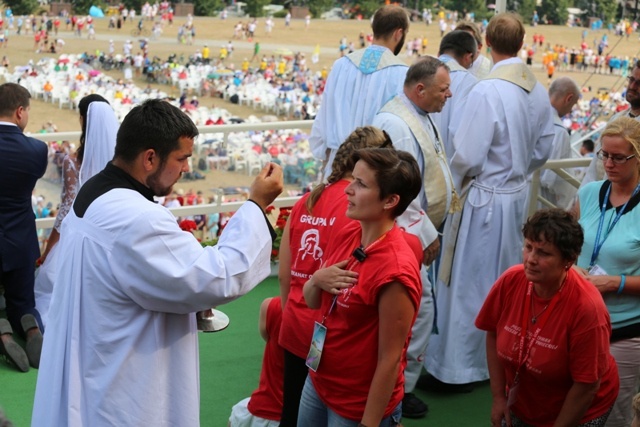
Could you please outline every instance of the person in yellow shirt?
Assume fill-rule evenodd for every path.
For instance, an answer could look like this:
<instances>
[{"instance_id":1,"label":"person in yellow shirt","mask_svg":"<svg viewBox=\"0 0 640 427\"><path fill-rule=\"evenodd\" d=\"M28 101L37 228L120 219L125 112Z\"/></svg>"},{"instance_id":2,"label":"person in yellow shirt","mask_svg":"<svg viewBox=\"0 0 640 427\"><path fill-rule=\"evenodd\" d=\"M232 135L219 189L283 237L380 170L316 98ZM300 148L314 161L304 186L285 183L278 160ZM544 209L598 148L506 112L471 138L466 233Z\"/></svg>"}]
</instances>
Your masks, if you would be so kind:
<instances>
[{"instance_id":1,"label":"person in yellow shirt","mask_svg":"<svg viewBox=\"0 0 640 427\"><path fill-rule=\"evenodd\" d=\"M425 36L423 36L422 39L422 55L425 55L428 45L428 38Z\"/></svg>"},{"instance_id":2,"label":"person in yellow shirt","mask_svg":"<svg viewBox=\"0 0 640 427\"><path fill-rule=\"evenodd\" d=\"M260 62L259 68L260 72L264 72L267 68L267 61L266 57L263 56L263 57Z\"/></svg>"},{"instance_id":3,"label":"person in yellow shirt","mask_svg":"<svg viewBox=\"0 0 640 427\"><path fill-rule=\"evenodd\" d=\"M322 71L321 72L321 76L322 80L326 80L328 76L328 72L327 67L323 67Z\"/></svg>"},{"instance_id":4,"label":"person in yellow shirt","mask_svg":"<svg viewBox=\"0 0 640 427\"><path fill-rule=\"evenodd\" d=\"M247 58L245 57L241 65L241 68L242 72L246 73L249 69L249 62Z\"/></svg>"},{"instance_id":5,"label":"person in yellow shirt","mask_svg":"<svg viewBox=\"0 0 640 427\"><path fill-rule=\"evenodd\" d=\"M280 76L284 75L286 70L286 61L283 59L278 63L277 74Z\"/></svg>"},{"instance_id":6,"label":"person in yellow shirt","mask_svg":"<svg viewBox=\"0 0 640 427\"><path fill-rule=\"evenodd\" d=\"M210 50L208 47L208 45L204 45L204 46L201 51L201 53L203 61L205 64L209 64L210 60Z\"/></svg>"},{"instance_id":7,"label":"person in yellow shirt","mask_svg":"<svg viewBox=\"0 0 640 427\"><path fill-rule=\"evenodd\" d=\"M227 58L228 54L227 48L224 46L222 46L219 52L220 60L223 61Z\"/></svg>"}]
</instances>

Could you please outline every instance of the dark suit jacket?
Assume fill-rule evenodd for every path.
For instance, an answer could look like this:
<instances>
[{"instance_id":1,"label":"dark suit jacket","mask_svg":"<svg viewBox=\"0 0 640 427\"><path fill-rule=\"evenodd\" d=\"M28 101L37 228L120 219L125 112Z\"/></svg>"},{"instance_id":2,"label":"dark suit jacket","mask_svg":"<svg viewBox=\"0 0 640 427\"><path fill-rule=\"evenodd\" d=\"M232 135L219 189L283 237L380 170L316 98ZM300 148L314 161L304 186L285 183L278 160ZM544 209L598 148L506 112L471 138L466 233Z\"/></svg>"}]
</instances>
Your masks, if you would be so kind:
<instances>
[{"instance_id":1,"label":"dark suit jacket","mask_svg":"<svg viewBox=\"0 0 640 427\"><path fill-rule=\"evenodd\" d=\"M48 149L44 142L25 136L19 127L10 125L0 125L0 266L4 272L31 265L35 266L35 260L40 256L31 196L37 180L43 176L46 170Z\"/></svg>"}]
</instances>

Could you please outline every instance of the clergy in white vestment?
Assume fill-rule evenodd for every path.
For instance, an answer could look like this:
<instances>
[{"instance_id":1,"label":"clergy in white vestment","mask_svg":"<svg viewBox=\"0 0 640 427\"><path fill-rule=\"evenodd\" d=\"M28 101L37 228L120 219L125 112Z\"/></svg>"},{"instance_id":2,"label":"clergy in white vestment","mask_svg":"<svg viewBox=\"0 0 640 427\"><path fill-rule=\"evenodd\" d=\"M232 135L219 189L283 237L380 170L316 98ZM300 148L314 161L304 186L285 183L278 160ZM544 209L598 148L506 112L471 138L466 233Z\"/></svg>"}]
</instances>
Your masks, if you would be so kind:
<instances>
[{"instance_id":1,"label":"clergy in white vestment","mask_svg":"<svg viewBox=\"0 0 640 427\"><path fill-rule=\"evenodd\" d=\"M570 113L574 105L578 102L580 95L580 89L574 80L568 77L560 77L552 82L549 88L549 97L553 110L554 130L555 134L553 142L553 146L549 160L556 159L571 159L573 155L571 147L571 139L567 129L562 122L561 118ZM553 171L549 169L544 169L540 175L540 185L541 195L557 207L563 209L569 209L575 196L577 189L572 185Z\"/></svg>"},{"instance_id":2,"label":"clergy in white vestment","mask_svg":"<svg viewBox=\"0 0 640 427\"><path fill-rule=\"evenodd\" d=\"M629 117L640 121L640 65L637 61L634 67L627 79L627 85L625 97L626 101L630 104L630 109L619 112L612 116L607 122L612 122L621 117ZM585 175L581 183L581 187L591 182L606 179L603 163L597 156L593 156L592 160L585 173ZM600 149L600 141L598 141L595 148L596 154Z\"/></svg>"},{"instance_id":3,"label":"clergy in white vestment","mask_svg":"<svg viewBox=\"0 0 640 427\"><path fill-rule=\"evenodd\" d=\"M430 116L434 113L440 112L451 95L450 87L451 81L447 66L440 60L428 55L417 60L408 70L403 91L387 103L383 107L373 120L373 125L388 133L396 149L410 152L418 163L423 179L423 186L418 196L401 216L396 219L397 224L406 231L417 236L420 240L424 254L421 272L423 291L417 317L411 332L411 340L406 354L407 362L405 369L405 394L402 405L403 417L416 418L426 415L427 407L413 392L423 367L425 353L433 325L434 313L432 288L427 269L437 255L440 247L438 230L449 212L452 205L458 203L441 135Z\"/></svg>"},{"instance_id":4,"label":"clergy in white vestment","mask_svg":"<svg viewBox=\"0 0 640 427\"><path fill-rule=\"evenodd\" d=\"M282 190L282 169L271 164L266 165L252 184L249 201L240 208L228 223L216 246L203 248L192 234L181 231L171 211L154 202L154 197L170 194L175 183L188 168L188 163L198 131L189 117L177 108L162 100L149 100L129 111L118 132L114 160L82 186L62 226L56 278L36 389L32 420L32 426L199 426L200 401L197 330L195 313L230 301L248 292L269 274L272 233L263 211Z\"/></svg>"},{"instance_id":5,"label":"clergy in white vestment","mask_svg":"<svg viewBox=\"0 0 640 427\"><path fill-rule=\"evenodd\" d=\"M439 51L439 59L446 64L450 71L451 83L450 89L452 96L441 111L430 115L439 131L445 149L448 161L453 156L453 136L449 130L450 125L456 118L460 119L460 111L469 93L478 80L468 70L477 55L477 43L472 35L468 31L456 30L445 35L441 41Z\"/></svg>"},{"instance_id":6,"label":"clergy in white vestment","mask_svg":"<svg viewBox=\"0 0 640 427\"><path fill-rule=\"evenodd\" d=\"M456 187L464 200L462 212L450 215L445 225L436 292L439 334L431 336L426 363L427 371L440 381L449 384L465 384L488 379L485 348L485 333L474 328L474 320L495 280L510 266L520 263L523 243L521 230L527 206L527 179L532 172L543 165L550 154L554 135L551 106L546 91L527 67L517 56L524 37L524 26L516 14L504 13L493 16L488 26L486 40L495 64L488 78L477 83L469 95L461 114L463 118L454 130L454 152L450 165Z\"/></svg>"},{"instance_id":7,"label":"clergy in white vestment","mask_svg":"<svg viewBox=\"0 0 640 427\"><path fill-rule=\"evenodd\" d=\"M478 54L469 68L469 72L478 79L485 79L489 74L493 65L493 63L491 59L481 54L481 52L483 45L482 35L480 30L474 22L464 20L460 22L456 25L455 30L460 30L465 31L473 35L476 41Z\"/></svg>"},{"instance_id":8,"label":"clergy in white vestment","mask_svg":"<svg viewBox=\"0 0 640 427\"><path fill-rule=\"evenodd\" d=\"M401 52L409 25L408 15L402 7L390 5L382 7L375 12L372 22L373 40L372 45L336 60L328 77L318 113L314 121L309 141L314 157L324 161L324 177L328 177L331 172L330 168L337 149L356 127L370 125L376 113L387 101L401 91L408 67L397 55Z\"/></svg>"}]
</instances>

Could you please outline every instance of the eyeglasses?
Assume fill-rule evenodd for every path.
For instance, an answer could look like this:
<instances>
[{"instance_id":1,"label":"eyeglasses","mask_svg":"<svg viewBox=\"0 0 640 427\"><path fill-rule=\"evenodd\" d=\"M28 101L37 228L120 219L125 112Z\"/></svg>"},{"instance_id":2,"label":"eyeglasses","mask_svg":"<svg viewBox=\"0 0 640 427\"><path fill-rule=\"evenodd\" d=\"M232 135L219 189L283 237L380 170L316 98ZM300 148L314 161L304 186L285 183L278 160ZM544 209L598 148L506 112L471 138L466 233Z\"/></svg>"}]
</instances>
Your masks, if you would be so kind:
<instances>
[{"instance_id":1,"label":"eyeglasses","mask_svg":"<svg viewBox=\"0 0 640 427\"><path fill-rule=\"evenodd\" d=\"M611 159L614 164L623 164L625 163L636 155L634 154L628 156L620 155L613 155L606 152L600 149L597 153L597 158L605 162L609 159Z\"/></svg>"}]
</instances>

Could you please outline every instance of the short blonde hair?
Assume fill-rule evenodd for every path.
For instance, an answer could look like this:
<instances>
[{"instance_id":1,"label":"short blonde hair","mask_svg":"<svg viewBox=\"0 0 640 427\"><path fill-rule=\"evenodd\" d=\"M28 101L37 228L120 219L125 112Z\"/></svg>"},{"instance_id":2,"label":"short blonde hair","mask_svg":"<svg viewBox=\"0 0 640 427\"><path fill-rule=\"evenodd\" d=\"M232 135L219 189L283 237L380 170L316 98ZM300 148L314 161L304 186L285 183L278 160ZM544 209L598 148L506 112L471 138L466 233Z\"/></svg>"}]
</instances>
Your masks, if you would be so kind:
<instances>
[{"instance_id":1,"label":"short blonde hair","mask_svg":"<svg viewBox=\"0 0 640 427\"><path fill-rule=\"evenodd\" d=\"M629 117L621 117L608 124L601 135L601 140L606 136L612 137L615 136L619 136L631 145L634 154L639 163L639 170L640 168L640 122Z\"/></svg>"}]
</instances>

